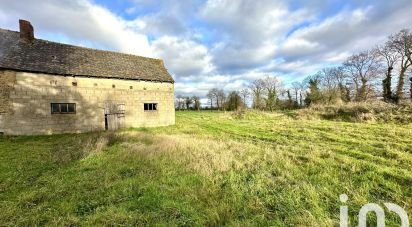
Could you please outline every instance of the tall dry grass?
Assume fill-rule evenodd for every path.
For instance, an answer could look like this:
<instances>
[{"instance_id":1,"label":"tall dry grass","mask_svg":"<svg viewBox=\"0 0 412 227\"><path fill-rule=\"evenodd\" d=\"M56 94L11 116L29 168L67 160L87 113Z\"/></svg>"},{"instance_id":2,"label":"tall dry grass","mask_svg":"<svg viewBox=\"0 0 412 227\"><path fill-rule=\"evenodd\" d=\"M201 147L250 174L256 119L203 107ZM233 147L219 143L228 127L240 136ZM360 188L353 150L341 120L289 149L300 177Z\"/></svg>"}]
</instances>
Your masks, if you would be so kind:
<instances>
[{"instance_id":1,"label":"tall dry grass","mask_svg":"<svg viewBox=\"0 0 412 227\"><path fill-rule=\"evenodd\" d=\"M307 108L296 111L294 117L297 119L319 119L343 121L354 122L374 122L397 123L412 123L412 104L404 105L396 105L379 101L373 101L369 102L355 102L332 105L313 105Z\"/></svg>"}]
</instances>

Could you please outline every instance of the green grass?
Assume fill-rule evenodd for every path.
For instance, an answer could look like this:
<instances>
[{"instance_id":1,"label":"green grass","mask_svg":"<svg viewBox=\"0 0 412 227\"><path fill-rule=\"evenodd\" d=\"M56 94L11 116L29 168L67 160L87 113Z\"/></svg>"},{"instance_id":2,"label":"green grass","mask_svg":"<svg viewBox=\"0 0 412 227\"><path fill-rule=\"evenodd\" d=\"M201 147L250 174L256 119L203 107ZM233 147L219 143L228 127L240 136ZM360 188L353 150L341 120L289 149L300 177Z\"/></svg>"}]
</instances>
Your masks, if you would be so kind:
<instances>
[{"instance_id":1,"label":"green grass","mask_svg":"<svg viewBox=\"0 0 412 227\"><path fill-rule=\"evenodd\" d=\"M204 112L176 112L177 122L175 126L126 130L115 134L107 133L92 133L72 135L0 137L0 225L210 225L276 225L330 226L339 224L339 194L346 193L349 197L348 205L351 225L357 225L357 214L362 205L371 202L377 203L392 202L402 206L412 218L412 124L354 123L320 120L297 120L283 113L270 113L248 112L242 119L237 119L230 113ZM400 219L386 211L388 227L398 225Z\"/></svg>"}]
</instances>

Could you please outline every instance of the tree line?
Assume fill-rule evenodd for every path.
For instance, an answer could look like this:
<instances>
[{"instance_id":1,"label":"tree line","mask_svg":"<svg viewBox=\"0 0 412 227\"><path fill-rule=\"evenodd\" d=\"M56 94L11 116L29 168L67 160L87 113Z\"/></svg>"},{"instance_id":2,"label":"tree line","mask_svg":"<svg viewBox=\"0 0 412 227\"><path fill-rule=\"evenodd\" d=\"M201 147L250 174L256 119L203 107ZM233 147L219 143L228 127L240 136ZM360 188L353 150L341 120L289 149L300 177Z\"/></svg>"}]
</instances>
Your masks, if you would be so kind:
<instances>
[{"instance_id":1,"label":"tree line","mask_svg":"<svg viewBox=\"0 0 412 227\"><path fill-rule=\"evenodd\" d=\"M404 29L399 32L388 37L387 41L383 44L369 50L354 54L347 59L339 66L322 69L322 70L306 79L308 90L306 99L306 104L317 103L333 103L339 101L349 102L352 101L366 101L372 98L381 97L384 101L399 104L403 99L412 98L412 80L411 76L408 83L406 76L411 73L412 59L412 34L410 30ZM409 98L407 95L407 90L409 90ZM396 80L393 80L394 75Z\"/></svg>"},{"instance_id":2,"label":"tree line","mask_svg":"<svg viewBox=\"0 0 412 227\"><path fill-rule=\"evenodd\" d=\"M268 76L253 81L249 86L238 91L226 92L222 89L214 88L207 93L208 104L202 108L220 110L236 110L249 106L255 109L271 111L275 109L285 109L300 108L314 104L332 104L344 102L360 102L380 98L386 102L399 104L405 99L412 99L412 77L410 77L412 66L412 34L410 30L404 29L399 32L388 37L385 43L368 50L361 51L352 55L339 65L325 68L312 75L308 76L303 81L296 81L285 87L280 78L275 76ZM190 97L177 96L176 109L201 109L200 99L196 96Z\"/></svg>"},{"instance_id":3,"label":"tree line","mask_svg":"<svg viewBox=\"0 0 412 227\"><path fill-rule=\"evenodd\" d=\"M242 100L241 93L237 91L233 91L228 94L222 89L214 88L208 91L207 97L210 104L202 107L200 102L200 98L197 96L180 96L182 95L177 96L175 102L175 106L177 110L198 110L202 109L219 110L225 110L232 111L240 109L245 107L244 97L245 98L248 98L244 96ZM244 90L247 91L247 89Z\"/></svg>"}]
</instances>

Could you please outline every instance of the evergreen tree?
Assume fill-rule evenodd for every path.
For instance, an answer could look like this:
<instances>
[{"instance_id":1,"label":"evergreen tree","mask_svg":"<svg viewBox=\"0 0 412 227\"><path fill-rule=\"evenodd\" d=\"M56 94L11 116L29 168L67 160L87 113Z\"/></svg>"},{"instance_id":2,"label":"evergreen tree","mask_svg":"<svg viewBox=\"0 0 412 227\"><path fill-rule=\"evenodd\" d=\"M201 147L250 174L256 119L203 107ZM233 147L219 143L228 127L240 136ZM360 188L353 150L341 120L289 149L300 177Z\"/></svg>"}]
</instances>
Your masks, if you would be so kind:
<instances>
[{"instance_id":1,"label":"evergreen tree","mask_svg":"<svg viewBox=\"0 0 412 227\"><path fill-rule=\"evenodd\" d=\"M306 97L305 101L306 105L310 106L309 105L318 103L322 100L322 96L321 92L319 88L319 82L320 82L318 78L311 78L308 83L309 85L309 91Z\"/></svg>"}]
</instances>

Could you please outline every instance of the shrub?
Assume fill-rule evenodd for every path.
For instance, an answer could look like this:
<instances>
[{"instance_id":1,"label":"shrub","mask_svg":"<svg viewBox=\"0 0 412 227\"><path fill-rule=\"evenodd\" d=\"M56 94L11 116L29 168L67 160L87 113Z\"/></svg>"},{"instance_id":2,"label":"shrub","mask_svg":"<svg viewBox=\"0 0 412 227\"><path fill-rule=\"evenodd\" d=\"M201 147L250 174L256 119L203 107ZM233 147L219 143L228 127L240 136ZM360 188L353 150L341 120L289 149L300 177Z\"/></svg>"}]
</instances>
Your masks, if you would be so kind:
<instances>
[{"instance_id":1,"label":"shrub","mask_svg":"<svg viewBox=\"0 0 412 227\"><path fill-rule=\"evenodd\" d=\"M231 113L231 116L235 119L243 119L245 115L245 110L243 109L239 109Z\"/></svg>"},{"instance_id":2,"label":"shrub","mask_svg":"<svg viewBox=\"0 0 412 227\"><path fill-rule=\"evenodd\" d=\"M389 123L389 122L396 123L412 123L412 105L406 105L400 106L379 101L373 102L361 102L332 105L313 105L305 109L298 110L294 116L296 119L321 119L342 121L355 122L373 122L375 121Z\"/></svg>"}]
</instances>

